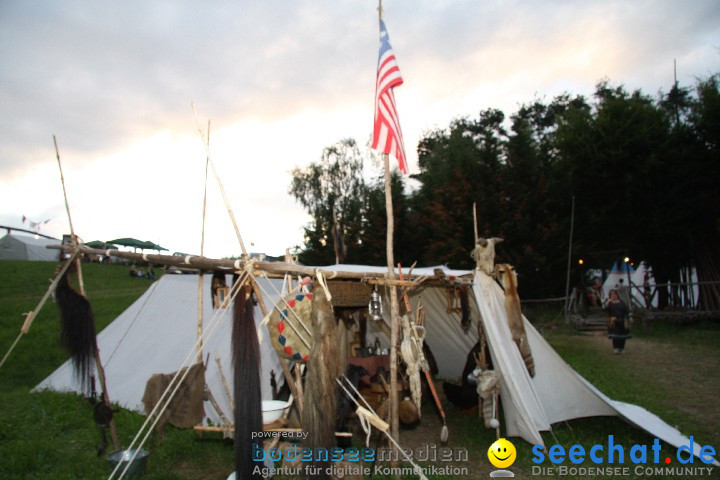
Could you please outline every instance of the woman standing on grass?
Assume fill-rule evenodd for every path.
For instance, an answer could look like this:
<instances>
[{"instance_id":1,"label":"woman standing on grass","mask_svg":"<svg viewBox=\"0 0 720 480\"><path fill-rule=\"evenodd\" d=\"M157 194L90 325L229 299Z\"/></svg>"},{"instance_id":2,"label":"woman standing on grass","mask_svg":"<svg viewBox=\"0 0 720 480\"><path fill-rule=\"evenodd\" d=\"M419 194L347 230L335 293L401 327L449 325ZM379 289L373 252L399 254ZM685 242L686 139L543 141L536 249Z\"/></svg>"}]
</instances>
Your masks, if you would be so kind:
<instances>
[{"instance_id":1,"label":"woman standing on grass","mask_svg":"<svg viewBox=\"0 0 720 480\"><path fill-rule=\"evenodd\" d=\"M617 290L614 289L609 292L609 298L606 302L604 307L609 316L608 321L608 337L612 340L615 354L621 354L625 345L625 341L631 337L629 329L629 325L631 313L628 307L619 297Z\"/></svg>"}]
</instances>

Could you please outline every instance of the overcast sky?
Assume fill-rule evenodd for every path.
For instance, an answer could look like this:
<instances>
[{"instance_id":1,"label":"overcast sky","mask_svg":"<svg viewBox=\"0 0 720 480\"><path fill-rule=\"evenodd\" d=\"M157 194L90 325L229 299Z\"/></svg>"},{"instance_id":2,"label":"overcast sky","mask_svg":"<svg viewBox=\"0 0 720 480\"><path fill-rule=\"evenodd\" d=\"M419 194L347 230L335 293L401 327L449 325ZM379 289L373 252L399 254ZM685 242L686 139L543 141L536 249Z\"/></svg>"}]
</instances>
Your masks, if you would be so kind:
<instances>
[{"instance_id":1,"label":"overcast sky","mask_svg":"<svg viewBox=\"0 0 720 480\"><path fill-rule=\"evenodd\" d=\"M159 243L172 251L199 252L206 153L191 106L193 102L203 131L211 121L210 150L249 251L278 255L302 241L301 228L309 219L288 192L291 170L318 160L324 147L349 136L366 145L372 133L375 73L379 43L376 2L370 0L166 1L38 1L2 0L0 10L0 224L21 227L23 214L35 221L50 220L40 231L58 237L69 230L52 138L57 137L75 230L86 241L130 236ZM601 79L652 95L672 87L674 59L680 86L694 86L695 80L720 71L720 3L716 0L544 0L385 0L384 17L405 83L395 91L411 172L417 169L415 148L424 131L447 127L453 118L476 115L485 108L501 108L508 116L524 103L568 92L590 96ZM240 249L213 177L209 184L205 255L213 256L239 255Z\"/></svg>"}]
</instances>

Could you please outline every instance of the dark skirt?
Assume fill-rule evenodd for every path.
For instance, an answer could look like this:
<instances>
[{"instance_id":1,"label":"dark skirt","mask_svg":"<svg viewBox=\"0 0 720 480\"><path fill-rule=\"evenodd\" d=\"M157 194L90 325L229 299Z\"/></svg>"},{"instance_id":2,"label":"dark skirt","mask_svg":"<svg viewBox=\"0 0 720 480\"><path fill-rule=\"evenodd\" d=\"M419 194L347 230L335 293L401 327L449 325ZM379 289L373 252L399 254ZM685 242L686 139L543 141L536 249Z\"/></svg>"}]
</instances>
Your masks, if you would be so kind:
<instances>
[{"instance_id":1,"label":"dark skirt","mask_svg":"<svg viewBox=\"0 0 720 480\"><path fill-rule=\"evenodd\" d=\"M627 324L627 319L623 317L614 317L610 316L608 320L608 338L612 339L613 344L613 348L622 350L624 348L626 340L632 337Z\"/></svg>"}]
</instances>

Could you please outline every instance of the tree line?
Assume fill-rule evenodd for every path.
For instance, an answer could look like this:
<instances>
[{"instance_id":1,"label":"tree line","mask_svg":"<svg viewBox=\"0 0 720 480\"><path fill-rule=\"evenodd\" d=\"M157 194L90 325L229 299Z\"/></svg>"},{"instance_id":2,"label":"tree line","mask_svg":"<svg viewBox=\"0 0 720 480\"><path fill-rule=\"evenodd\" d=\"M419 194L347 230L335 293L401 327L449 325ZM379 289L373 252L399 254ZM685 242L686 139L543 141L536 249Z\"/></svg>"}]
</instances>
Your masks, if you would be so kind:
<instances>
[{"instance_id":1,"label":"tree line","mask_svg":"<svg viewBox=\"0 0 720 480\"><path fill-rule=\"evenodd\" d=\"M426 132L417 145L419 173L404 177L393 171L391 179L395 225L394 249L397 262L468 269L475 266L469 254L474 245L473 203L476 207L479 236L505 238L497 249L497 260L515 265L524 297L533 298L564 295L572 216L574 220L571 258L573 285L583 281L587 267L606 268L624 256L651 264L657 282L678 281L681 267L695 266L701 282L720 280L720 74L714 74L689 87L673 86L655 97L601 80L591 98L567 94L522 105L508 117L500 109L483 109L476 118L455 118L448 127ZM305 227L304 244L296 248L301 263L321 265L335 262L384 265L386 216L382 173L368 180L361 173L371 154L350 138L325 148L319 161L293 171L289 191L307 210L314 220ZM720 309L718 289L706 284L701 294L706 307ZM660 297L662 307L669 299Z\"/></svg>"}]
</instances>

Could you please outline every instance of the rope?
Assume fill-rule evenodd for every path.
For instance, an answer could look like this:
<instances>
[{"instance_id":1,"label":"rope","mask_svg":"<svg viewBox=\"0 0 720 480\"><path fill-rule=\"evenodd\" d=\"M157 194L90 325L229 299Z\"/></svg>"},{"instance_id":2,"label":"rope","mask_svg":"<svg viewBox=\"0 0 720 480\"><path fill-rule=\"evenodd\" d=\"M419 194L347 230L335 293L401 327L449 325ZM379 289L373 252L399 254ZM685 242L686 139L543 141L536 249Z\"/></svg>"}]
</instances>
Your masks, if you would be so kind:
<instances>
[{"instance_id":1,"label":"rope","mask_svg":"<svg viewBox=\"0 0 720 480\"><path fill-rule=\"evenodd\" d=\"M387 429L378 428L393 444L403 456L406 461L412 465L415 472L422 480L428 480L420 466L414 463L412 459L398 443L388 432ZM345 375L341 375L341 378L346 382L359 398L361 398L367 407L366 411L370 413L374 417L381 422L382 421L376 413ZM356 405L360 409L365 410L359 403L356 398L352 395L338 378L335 378L336 382L338 383L345 393ZM372 424L372 417L368 416L367 421ZM360 415L361 419L364 412Z\"/></svg>"},{"instance_id":2,"label":"rope","mask_svg":"<svg viewBox=\"0 0 720 480\"><path fill-rule=\"evenodd\" d=\"M315 270L316 276L320 285L323 289L325 293L326 297L329 302L332 300L332 296L330 292L323 274L319 268Z\"/></svg>"},{"instance_id":3,"label":"rope","mask_svg":"<svg viewBox=\"0 0 720 480\"><path fill-rule=\"evenodd\" d=\"M365 442L366 447L369 447L370 437L372 432L370 423L368 418L364 415L358 415L358 417L360 421L361 426L366 434L366 444Z\"/></svg>"},{"instance_id":4,"label":"rope","mask_svg":"<svg viewBox=\"0 0 720 480\"><path fill-rule=\"evenodd\" d=\"M106 368L111 361L120 346L123 342L125 338L132 328L139 317L140 313L142 312L150 297L152 293L157 286L157 282L154 282L151 286L149 290L150 293L146 292L145 299L128 327L125 332L120 339L113 350L108 357L105 363Z\"/></svg>"}]
</instances>

